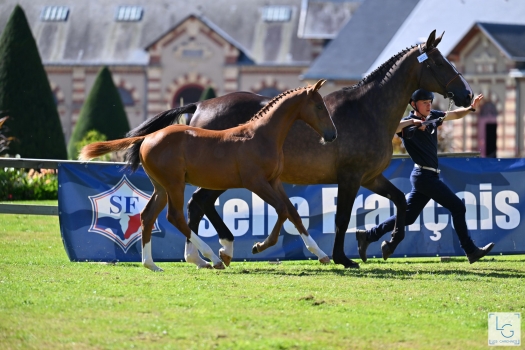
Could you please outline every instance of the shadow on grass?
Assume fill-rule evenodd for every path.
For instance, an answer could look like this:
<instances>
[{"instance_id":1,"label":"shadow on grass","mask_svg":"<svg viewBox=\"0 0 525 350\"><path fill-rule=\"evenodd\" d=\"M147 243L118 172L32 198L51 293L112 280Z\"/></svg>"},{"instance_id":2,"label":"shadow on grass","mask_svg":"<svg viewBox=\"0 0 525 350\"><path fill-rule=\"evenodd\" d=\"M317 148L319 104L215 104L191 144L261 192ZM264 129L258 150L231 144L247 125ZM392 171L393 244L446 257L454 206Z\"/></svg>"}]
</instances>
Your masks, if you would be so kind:
<instances>
[{"instance_id":1,"label":"shadow on grass","mask_svg":"<svg viewBox=\"0 0 525 350\"><path fill-rule=\"evenodd\" d=\"M461 267L455 268L441 268L434 270L417 270L412 267L408 268L397 266L394 268L384 265L377 264L377 267L368 267L357 269L343 269L309 268L279 269L268 267L230 269L228 272L232 274L265 274L294 277L311 276L338 276L344 276L385 279L412 279L426 275L431 276L448 276L490 278L515 279L521 279L525 278L525 274L522 270L510 269L485 268L481 270L472 270L468 269L462 270Z\"/></svg>"},{"instance_id":2,"label":"shadow on grass","mask_svg":"<svg viewBox=\"0 0 525 350\"><path fill-rule=\"evenodd\" d=\"M430 257L428 258L397 258L389 259L387 263L396 264L444 264L457 262L460 263L467 263L467 257L450 257L448 261L441 262L438 257ZM511 259L506 259L500 256L486 256L481 260L475 263L477 264L481 263L494 262L503 262L507 263L514 262L520 262L525 263L525 258ZM369 259L369 264L378 263L385 263L382 259L376 258L378 259Z\"/></svg>"},{"instance_id":3,"label":"shadow on grass","mask_svg":"<svg viewBox=\"0 0 525 350\"><path fill-rule=\"evenodd\" d=\"M231 267L226 269L224 273L233 274L270 275L295 277L326 276L343 276L384 279L412 279L424 276L453 276L473 278L525 279L525 271L520 269L504 268L498 268L497 263L524 263L525 259L502 260L490 259L482 260L472 265L468 264L465 258L458 257L446 262L427 260L412 261L402 260L397 261L394 259L387 262L378 259L370 260L366 263L361 263L361 269L345 269L338 265L331 265L331 267L311 265L289 265L273 266L264 262L260 262L255 266L241 266L233 262ZM139 263L126 262L117 264L105 263L99 263L122 268L145 268ZM417 269L416 264L423 264L423 269ZM181 263L179 267L185 267L186 263ZM482 269L471 270L471 266ZM204 270L208 271L221 272L221 270ZM430 264L435 265L436 269L431 268ZM193 265L187 264L193 269ZM176 262L172 264L180 264Z\"/></svg>"}]
</instances>

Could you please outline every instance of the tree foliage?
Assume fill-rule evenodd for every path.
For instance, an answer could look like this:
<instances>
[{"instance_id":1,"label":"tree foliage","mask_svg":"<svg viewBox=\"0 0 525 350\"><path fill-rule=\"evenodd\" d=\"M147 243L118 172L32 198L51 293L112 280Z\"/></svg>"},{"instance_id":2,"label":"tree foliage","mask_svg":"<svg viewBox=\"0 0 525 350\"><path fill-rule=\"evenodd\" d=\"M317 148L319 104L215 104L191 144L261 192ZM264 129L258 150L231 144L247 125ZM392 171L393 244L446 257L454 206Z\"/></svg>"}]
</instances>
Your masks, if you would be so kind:
<instances>
[{"instance_id":1,"label":"tree foliage","mask_svg":"<svg viewBox=\"0 0 525 350\"><path fill-rule=\"evenodd\" d=\"M33 36L22 8L18 4L13 11L0 38L0 109L11 117L4 123L9 131L8 135L16 140L10 144L9 154L17 154L26 158L66 159L67 155L64 135L51 89Z\"/></svg>"},{"instance_id":2,"label":"tree foliage","mask_svg":"<svg viewBox=\"0 0 525 350\"><path fill-rule=\"evenodd\" d=\"M95 142L100 142L107 141L107 140L106 136L102 134L95 130L90 130L76 145L77 149L77 153L81 153L80 152L83 147ZM110 161L111 159L111 154L107 154L97 158L99 159L97 160L104 161Z\"/></svg>"},{"instance_id":3,"label":"tree foliage","mask_svg":"<svg viewBox=\"0 0 525 350\"><path fill-rule=\"evenodd\" d=\"M73 131L68 146L68 154L71 159L76 159L78 155L78 151L77 144L86 136L89 131L94 130L103 135L109 140L123 138L130 129L127 117L118 90L113 81L111 73L107 67L103 67L98 74L91 90L80 112L78 120Z\"/></svg>"},{"instance_id":4,"label":"tree foliage","mask_svg":"<svg viewBox=\"0 0 525 350\"><path fill-rule=\"evenodd\" d=\"M216 96L215 90L210 86L206 88L201 95L200 99L199 100L201 101L213 98L217 97Z\"/></svg>"}]
</instances>

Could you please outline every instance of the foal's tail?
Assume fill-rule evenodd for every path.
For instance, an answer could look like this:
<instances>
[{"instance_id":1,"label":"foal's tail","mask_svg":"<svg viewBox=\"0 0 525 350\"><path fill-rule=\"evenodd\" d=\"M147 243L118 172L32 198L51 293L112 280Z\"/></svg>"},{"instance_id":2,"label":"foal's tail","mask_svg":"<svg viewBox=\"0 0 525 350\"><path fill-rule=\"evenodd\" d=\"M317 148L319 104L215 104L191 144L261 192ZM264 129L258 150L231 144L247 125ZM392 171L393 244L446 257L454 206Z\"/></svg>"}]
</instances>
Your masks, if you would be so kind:
<instances>
[{"instance_id":1,"label":"foal's tail","mask_svg":"<svg viewBox=\"0 0 525 350\"><path fill-rule=\"evenodd\" d=\"M146 136L136 136L138 137L133 137L109 141L99 142L92 143L83 147L80 153L79 158L81 160L89 160L93 158L99 157L108 153L125 149L129 149L131 145L132 146L139 145L137 150L140 151L140 146L142 142ZM138 151L136 155L133 159L128 159L128 165L134 172L138 167L140 163Z\"/></svg>"}]
</instances>

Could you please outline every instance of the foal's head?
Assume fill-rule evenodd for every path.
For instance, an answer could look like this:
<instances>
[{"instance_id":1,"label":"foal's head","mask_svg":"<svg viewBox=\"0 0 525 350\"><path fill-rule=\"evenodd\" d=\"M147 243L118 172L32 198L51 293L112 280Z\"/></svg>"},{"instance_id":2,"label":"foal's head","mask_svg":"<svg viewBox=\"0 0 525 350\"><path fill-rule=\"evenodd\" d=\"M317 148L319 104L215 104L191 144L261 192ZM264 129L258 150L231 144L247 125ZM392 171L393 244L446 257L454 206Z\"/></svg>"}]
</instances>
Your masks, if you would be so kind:
<instances>
[{"instance_id":1,"label":"foal's head","mask_svg":"<svg viewBox=\"0 0 525 350\"><path fill-rule=\"evenodd\" d=\"M315 85L311 85L306 88L307 97L305 102L302 106L298 116L298 119L302 120L312 127L314 130L322 136L321 142L331 142L335 140L337 136L336 128L321 96L318 91L327 80L319 80Z\"/></svg>"}]
</instances>

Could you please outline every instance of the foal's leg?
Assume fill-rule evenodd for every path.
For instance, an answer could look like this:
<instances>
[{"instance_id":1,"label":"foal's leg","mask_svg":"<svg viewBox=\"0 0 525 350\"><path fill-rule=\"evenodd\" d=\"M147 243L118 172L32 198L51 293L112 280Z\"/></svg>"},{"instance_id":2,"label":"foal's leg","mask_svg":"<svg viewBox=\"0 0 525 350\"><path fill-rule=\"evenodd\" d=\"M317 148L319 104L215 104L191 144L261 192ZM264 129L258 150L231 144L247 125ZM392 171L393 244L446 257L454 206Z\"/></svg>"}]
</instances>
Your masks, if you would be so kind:
<instances>
[{"instance_id":1,"label":"foal's leg","mask_svg":"<svg viewBox=\"0 0 525 350\"><path fill-rule=\"evenodd\" d=\"M282 200L278 191L272 187L270 183L263 179L258 183L246 188L259 196L263 200L270 205L275 208L278 218L269 236L261 243L257 242L252 248L252 253L256 254L263 251L277 243L281 228L288 216L286 205Z\"/></svg>"},{"instance_id":2,"label":"foal's leg","mask_svg":"<svg viewBox=\"0 0 525 350\"><path fill-rule=\"evenodd\" d=\"M249 189L261 197L266 202L270 205L275 208L278 218L276 223L270 235L265 240L263 243L256 243L253 247L251 252L255 254L264 250L277 243L279 234L282 226L286 219L290 219L295 225L299 231L308 249L318 256L320 261L323 263L329 263L330 260L326 254L321 251L313 239L309 236L307 231L302 223L301 219L292 203L289 200L283 188L282 190L283 194L281 194L280 189L282 186L280 180L276 179L269 183L261 181L260 183Z\"/></svg>"},{"instance_id":3,"label":"foal's leg","mask_svg":"<svg viewBox=\"0 0 525 350\"><path fill-rule=\"evenodd\" d=\"M203 255L205 257L211 260L215 269L225 269L224 265L220 259L214 254L212 250L198 235L191 231L185 219L183 210L184 196L184 191L185 183L183 179L178 184L174 182L168 190L167 188L168 196L168 221L174 225L178 230L186 236L190 241Z\"/></svg>"},{"instance_id":4,"label":"foal's leg","mask_svg":"<svg viewBox=\"0 0 525 350\"><path fill-rule=\"evenodd\" d=\"M150 199L141 213L140 218L141 218L142 234L141 241L142 239L142 265L153 271L164 271L154 264L152 257L151 244L151 234L156 219L167 203L167 194L163 187L153 180L151 180L154 186L154 191Z\"/></svg>"},{"instance_id":5,"label":"foal's leg","mask_svg":"<svg viewBox=\"0 0 525 350\"><path fill-rule=\"evenodd\" d=\"M308 232L304 226L300 217L295 207L291 202L282 185L282 183L279 179L276 183L277 190L278 190L282 200L286 204L290 220L295 226L299 232L302 239L306 246L309 251L317 256L319 261L324 264L330 264L330 258L319 248L317 244L312 237Z\"/></svg>"},{"instance_id":6,"label":"foal's leg","mask_svg":"<svg viewBox=\"0 0 525 350\"><path fill-rule=\"evenodd\" d=\"M219 251L219 257L228 267L233 257L233 245L234 237L230 230L224 223L215 208L215 203L218 197L226 191L220 190L211 190L202 188L198 188L194 193L187 206L188 220L188 224L192 232L198 233L199 224L205 214L213 227L217 230L220 244L223 246ZM190 242L187 239L186 244L186 252ZM190 262L187 257L186 261Z\"/></svg>"}]
</instances>

